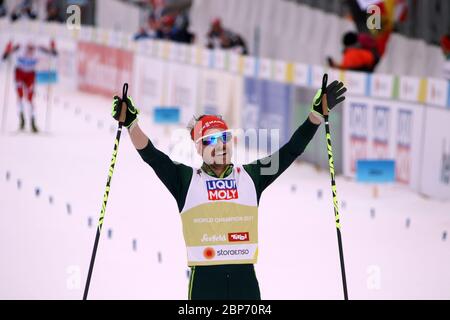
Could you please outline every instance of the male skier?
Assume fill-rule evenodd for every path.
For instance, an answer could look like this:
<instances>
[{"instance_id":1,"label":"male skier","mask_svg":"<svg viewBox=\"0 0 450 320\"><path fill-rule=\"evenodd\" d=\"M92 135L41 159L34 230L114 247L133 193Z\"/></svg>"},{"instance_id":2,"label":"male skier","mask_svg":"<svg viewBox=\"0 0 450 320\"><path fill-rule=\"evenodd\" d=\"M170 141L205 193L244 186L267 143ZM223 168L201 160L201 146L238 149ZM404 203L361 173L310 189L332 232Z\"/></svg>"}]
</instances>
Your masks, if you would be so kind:
<instances>
[{"instance_id":1,"label":"male skier","mask_svg":"<svg viewBox=\"0 0 450 320\"><path fill-rule=\"evenodd\" d=\"M203 165L199 168L193 168L173 161L165 154L156 148L138 125L138 110L129 96L125 100L127 110L124 125L128 129L132 142L144 161L149 164L176 200L182 221L188 264L192 268L188 294L189 299L211 299L215 300L232 299L261 300L260 291L254 268L258 253L258 205L262 192L301 155L321 124L323 116L321 100L322 96L320 89L314 98L309 116L294 133L289 141L276 152L266 158L244 165L231 164L232 146L232 135L225 121L220 117L212 115L204 115L198 118L189 129L190 135L198 153L203 157ZM330 110L345 99L344 94L346 90L342 82L335 81L327 87L328 106ZM116 96L113 103L112 115L118 121L123 99ZM278 170L273 174L265 175L262 169L270 166L273 161L278 161Z\"/></svg>"}]
</instances>

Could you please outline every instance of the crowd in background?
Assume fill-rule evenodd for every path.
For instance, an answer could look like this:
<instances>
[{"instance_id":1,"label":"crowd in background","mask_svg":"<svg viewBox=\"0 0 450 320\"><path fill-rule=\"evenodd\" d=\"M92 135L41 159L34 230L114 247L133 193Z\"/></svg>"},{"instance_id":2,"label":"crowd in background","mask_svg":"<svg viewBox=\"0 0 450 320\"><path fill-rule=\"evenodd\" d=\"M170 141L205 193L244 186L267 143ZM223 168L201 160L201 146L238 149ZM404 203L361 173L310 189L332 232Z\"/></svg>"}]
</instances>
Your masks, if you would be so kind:
<instances>
[{"instance_id":1,"label":"crowd in background","mask_svg":"<svg viewBox=\"0 0 450 320\"><path fill-rule=\"evenodd\" d=\"M24 0L20 1L17 5L11 8L7 8L4 0L0 0L0 17L6 17L8 14L12 22L22 18L27 18L31 20L34 20L38 18L38 15L36 9L36 4L34 0ZM60 15L60 1L56 0L46 0L46 15L44 18L45 21L52 22L64 22L64 18Z\"/></svg>"},{"instance_id":2,"label":"crowd in background","mask_svg":"<svg viewBox=\"0 0 450 320\"><path fill-rule=\"evenodd\" d=\"M152 39L165 39L183 43L193 43L196 39L194 34L189 31L189 11L192 1L185 1L173 2L162 0L149 0L145 1L141 1L140 5L148 9L148 17L140 29L135 35L135 40ZM214 18L211 22L210 29L207 34L207 47L211 49L217 48L233 50L241 54L249 54L246 43L242 36L224 27L220 18Z\"/></svg>"},{"instance_id":3,"label":"crowd in background","mask_svg":"<svg viewBox=\"0 0 450 320\"><path fill-rule=\"evenodd\" d=\"M326 61L329 66L346 70L373 72L384 55L389 40L396 27L408 19L408 6L406 0L380 0L377 4L381 10L381 29L371 29L366 25L369 14L359 0L342 0L348 11L347 17L353 21L355 26L355 31L344 33L342 40L343 48L341 61L336 61L330 57ZM188 44L196 42L196 35L190 31L189 11L193 0L122 0L139 6L143 11L144 20L134 36L135 41L147 39L163 39ZM231 50L245 55L250 53L245 39L235 31L224 25L220 17L211 17L209 31L204 36L207 40L207 47L211 49L217 48ZM36 20L37 16L34 6L35 0L23 0L8 12L4 0L0 0L0 17L8 14L12 21L25 17ZM45 21L63 22L64 18L61 14L62 1L54 0L46 0L46 12ZM450 77L449 36L443 34L441 44L442 50L447 60L444 72L448 80Z\"/></svg>"}]
</instances>

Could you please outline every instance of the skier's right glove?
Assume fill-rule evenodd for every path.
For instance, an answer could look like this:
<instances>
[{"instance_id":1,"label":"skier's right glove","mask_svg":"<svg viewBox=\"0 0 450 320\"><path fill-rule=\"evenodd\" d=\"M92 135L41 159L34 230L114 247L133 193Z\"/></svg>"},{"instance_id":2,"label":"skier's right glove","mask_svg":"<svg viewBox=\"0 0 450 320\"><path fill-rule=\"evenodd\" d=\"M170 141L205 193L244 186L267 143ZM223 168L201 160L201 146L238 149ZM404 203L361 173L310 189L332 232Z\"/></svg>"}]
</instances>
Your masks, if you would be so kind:
<instances>
[{"instance_id":1,"label":"skier's right glove","mask_svg":"<svg viewBox=\"0 0 450 320\"><path fill-rule=\"evenodd\" d=\"M139 110L135 107L132 99L129 95L125 100L124 102L126 103L127 107L126 115L125 120L123 124L126 128L130 128L136 121L137 123L137 115L139 114ZM122 103L122 99L117 96L114 96L114 99L112 109L112 115L115 120L119 121L120 114Z\"/></svg>"}]
</instances>

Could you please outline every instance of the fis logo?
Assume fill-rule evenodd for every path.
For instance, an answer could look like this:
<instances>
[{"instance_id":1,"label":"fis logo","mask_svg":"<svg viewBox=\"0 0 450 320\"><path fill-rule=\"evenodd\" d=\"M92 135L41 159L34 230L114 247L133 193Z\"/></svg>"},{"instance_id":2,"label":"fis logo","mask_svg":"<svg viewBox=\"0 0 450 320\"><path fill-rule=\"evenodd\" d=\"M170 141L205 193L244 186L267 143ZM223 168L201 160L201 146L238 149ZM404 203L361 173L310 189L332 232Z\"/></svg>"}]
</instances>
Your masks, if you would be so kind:
<instances>
[{"instance_id":1,"label":"fis logo","mask_svg":"<svg viewBox=\"0 0 450 320\"><path fill-rule=\"evenodd\" d=\"M233 242L249 241L249 233L247 232L242 232L240 233L228 233L228 241Z\"/></svg>"},{"instance_id":2,"label":"fis logo","mask_svg":"<svg viewBox=\"0 0 450 320\"><path fill-rule=\"evenodd\" d=\"M238 198L238 193L236 185L236 181L233 179L228 179L226 180L210 180L206 181L206 185L208 194L208 200L214 200L212 201L221 200L229 200Z\"/></svg>"}]
</instances>

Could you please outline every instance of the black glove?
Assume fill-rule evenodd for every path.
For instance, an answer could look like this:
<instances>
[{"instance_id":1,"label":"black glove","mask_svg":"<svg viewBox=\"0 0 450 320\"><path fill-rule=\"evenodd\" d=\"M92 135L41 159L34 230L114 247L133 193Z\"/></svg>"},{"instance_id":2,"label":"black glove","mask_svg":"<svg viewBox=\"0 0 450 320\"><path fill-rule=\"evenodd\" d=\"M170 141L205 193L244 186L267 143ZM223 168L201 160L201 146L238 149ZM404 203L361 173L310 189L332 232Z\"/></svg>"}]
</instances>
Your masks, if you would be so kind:
<instances>
[{"instance_id":1,"label":"black glove","mask_svg":"<svg viewBox=\"0 0 450 320\"><path fill-rule=\"evenodd\" d=\"M134 105L132 98L128 96L125 100L124 102L126 103L127 107L126 115L125 120L123 124L126 128L130 128L132 124L136 122L137 120L137 116L139 113L139 111ZM122 99L117 96L114 96L114 98L112 110L112 115L115 120L119 121L122 103Z\"/></svg>"},{"instance_id":2,"label":"black glove","mask_svg":"<svg viewBox=\"0 0 450 320\"><path fill-rule=\"evenodd\" d=\"M334 108L338 104L345 100L344 94L347 90L342 82L335 80L331 84L327 86L327 95L328 109L330 110ZM311 111L323 118L322 99L322 89L319 89L316 94L313 100Z\"/></svg>"}]
</instances>

